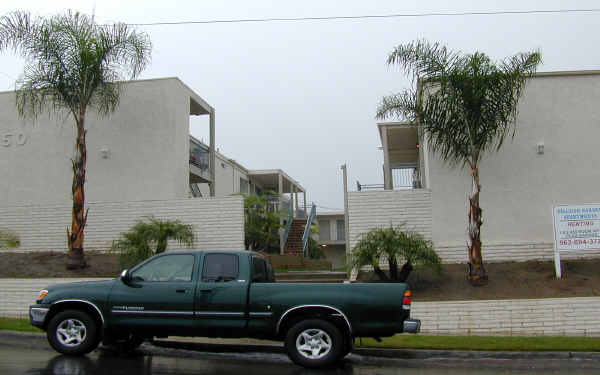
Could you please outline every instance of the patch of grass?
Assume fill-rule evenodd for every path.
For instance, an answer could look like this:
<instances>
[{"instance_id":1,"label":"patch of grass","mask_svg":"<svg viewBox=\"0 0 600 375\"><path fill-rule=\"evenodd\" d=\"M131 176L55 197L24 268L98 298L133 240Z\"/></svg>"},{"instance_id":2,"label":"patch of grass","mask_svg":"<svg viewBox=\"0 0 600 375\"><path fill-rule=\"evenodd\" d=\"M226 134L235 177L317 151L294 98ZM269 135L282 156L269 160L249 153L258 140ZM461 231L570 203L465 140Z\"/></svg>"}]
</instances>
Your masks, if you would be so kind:
<instances>
[{"instance_id":1,"label":"patch of grass","mask_svg":"<svg viewBox=\"0 0 600 375\"><path fill-rule=\"evenodd\" d=\"M30 325L29 320L25 319L10 318L0 317L0 330L6 330L24 332L35 332L39 333L44 332L38 328L34 327Z\"/></svg>"},{"instance_id":2,"label":"patch of grass","mask_svg":"<svg viewBox=\"0 0 600 375\"><path fill-rule=\"evenodd\" d=\"M357 347L374 348L423 349L438 350L469 350L492 351L584 351L595 352L600 351L600 338L580 337L519 337L483 336L434 336L412 335L396 335L392 337L383 338L381 343L369 338L357 339L355 343Z\"/></svg>"}]
</instances>

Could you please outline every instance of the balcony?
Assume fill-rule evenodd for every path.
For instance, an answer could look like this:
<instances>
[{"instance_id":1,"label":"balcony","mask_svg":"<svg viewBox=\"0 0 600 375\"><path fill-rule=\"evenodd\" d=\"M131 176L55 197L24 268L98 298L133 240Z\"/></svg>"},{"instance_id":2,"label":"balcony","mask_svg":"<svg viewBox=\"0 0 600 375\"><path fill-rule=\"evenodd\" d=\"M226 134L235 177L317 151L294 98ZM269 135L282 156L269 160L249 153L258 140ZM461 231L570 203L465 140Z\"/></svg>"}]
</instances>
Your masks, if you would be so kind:
<instances>
[{"instance_id":1,"label":"balcony","mask_svg":"<svg viewBox=\"0 0 600 375\"><path fill-rule=\"evenodd\" d=\"M189 162L190 170L190 184L201 183L210 183L211 181L210 174L209 147L196 139L190 136Z\"/></svg>"},{"instance_id":2,"label":"balcony","mask_svg":"<svg viewBox=\"0 0 600 375\"><path fill-rule=\"evenodd\" d=\"M391 170L392 182L392 190L417 189L422 188L421 178L419 168L415 166L409 167L396 167L392 166ZM357 191L376 190L385 190L385 184L362 184L357 180Z\"/></svg>"}]
</instances>

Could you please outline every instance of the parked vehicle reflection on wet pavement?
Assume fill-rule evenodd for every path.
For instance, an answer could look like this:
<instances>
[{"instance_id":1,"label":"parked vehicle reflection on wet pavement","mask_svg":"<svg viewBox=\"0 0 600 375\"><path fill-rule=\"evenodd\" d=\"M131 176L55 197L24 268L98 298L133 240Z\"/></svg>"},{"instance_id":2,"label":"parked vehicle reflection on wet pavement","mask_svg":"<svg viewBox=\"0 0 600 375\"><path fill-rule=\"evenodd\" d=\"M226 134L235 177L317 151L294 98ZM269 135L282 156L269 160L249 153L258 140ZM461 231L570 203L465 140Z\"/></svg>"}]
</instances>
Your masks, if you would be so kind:
<instances>
[{"instance_id":1,"label":"parked vehicle reflection on wet pavement","mask_svg":"<svg viewBox=\"0 0 600 375\"><path fill-rule=\"evenodd\" d=\"M551 366L546 363L526 363L516 364L512 361L499 361L482 365L482 363L450 363L443 361L390 360L369 358L352 355L335 367L319 370L306 369L295 365L283 354L265 354L261 353L227 354L202 353L179 350L159 349L164 355L157 354L154 348L139 351L126 355L103 349L97 350L87 356L75 357L59 355L50 350L23 346L11 346L3 342L0 346L0 374L23 375L118 375L122 374L133 375L226 374L297 375L314 374L359 375L372 374L384 375L401 374L435 375L440 374L457 375L461 374L494 375L512 373L531 373L560 374L568 371L570 375L586 375L597 374L599 370L599 363L573 362L556 363Z\"/></svg>"}]
</instances>

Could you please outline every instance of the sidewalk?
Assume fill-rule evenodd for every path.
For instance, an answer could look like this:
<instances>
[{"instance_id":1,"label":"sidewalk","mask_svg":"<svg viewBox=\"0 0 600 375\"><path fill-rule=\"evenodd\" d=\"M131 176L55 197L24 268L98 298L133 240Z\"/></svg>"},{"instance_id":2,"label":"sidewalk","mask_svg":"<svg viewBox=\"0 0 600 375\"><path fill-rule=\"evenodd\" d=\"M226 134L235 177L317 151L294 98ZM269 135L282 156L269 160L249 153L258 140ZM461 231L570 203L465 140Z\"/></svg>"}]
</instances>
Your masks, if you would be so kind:
<instances>
[{"instance_id":1,"label":"sidewalk","mask_svg":"<svg viewBox=\"0 0 600 375\"><path fill-rule=\"evenodd\" d=\"M470 359L489 360L584 360L600 364L600 352L530 352L484 351L435 350L407 349L360 348L354 348L352 354L368 357L411 360L418 359L437 360L466 360ZM285 353L282 342L248 339L225 339L203 338L171 337L166 339L159 339L152 341L151 345L156 347L214 353ZM27 333L11 331L0 331L0 342L5 338L18 339L27 346L46 347L51 350L46 341L45 334L39 333Z\"/></svg>"}]
</instances>

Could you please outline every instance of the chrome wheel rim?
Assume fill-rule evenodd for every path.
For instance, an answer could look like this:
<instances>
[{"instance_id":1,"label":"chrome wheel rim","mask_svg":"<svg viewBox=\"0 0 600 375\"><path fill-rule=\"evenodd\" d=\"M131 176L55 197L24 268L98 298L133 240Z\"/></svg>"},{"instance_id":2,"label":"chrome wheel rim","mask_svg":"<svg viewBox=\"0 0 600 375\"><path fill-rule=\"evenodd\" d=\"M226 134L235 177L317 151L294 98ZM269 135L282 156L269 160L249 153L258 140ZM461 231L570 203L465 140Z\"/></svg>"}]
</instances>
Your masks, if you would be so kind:
<instances>
[{"instance_id":1,"label":"chrome wheel rim","mask_svg":"<svg viewBox=\"0 0 600 375\"><path fill-rule=\"evenodd\" d=\"M56 330L56 338L60 344L66 347L75 347L82 344L86 337L86 327L84 323L77 319L66 319L59 324Z\"/></svg>"},{"instance_id":2,"label":"chrome wheel rim","mask_svg":"<svg viewBox=\"0 0 600 375\"><path fill-rule=\"evenodd\" d=\"M320 329L307 329L298 335L296 341L296 349L305 358L312 360L320 359L324 357L331 351L332 345L332 341L329 335L324 331Z\"/></svg>"}]
</instances>

